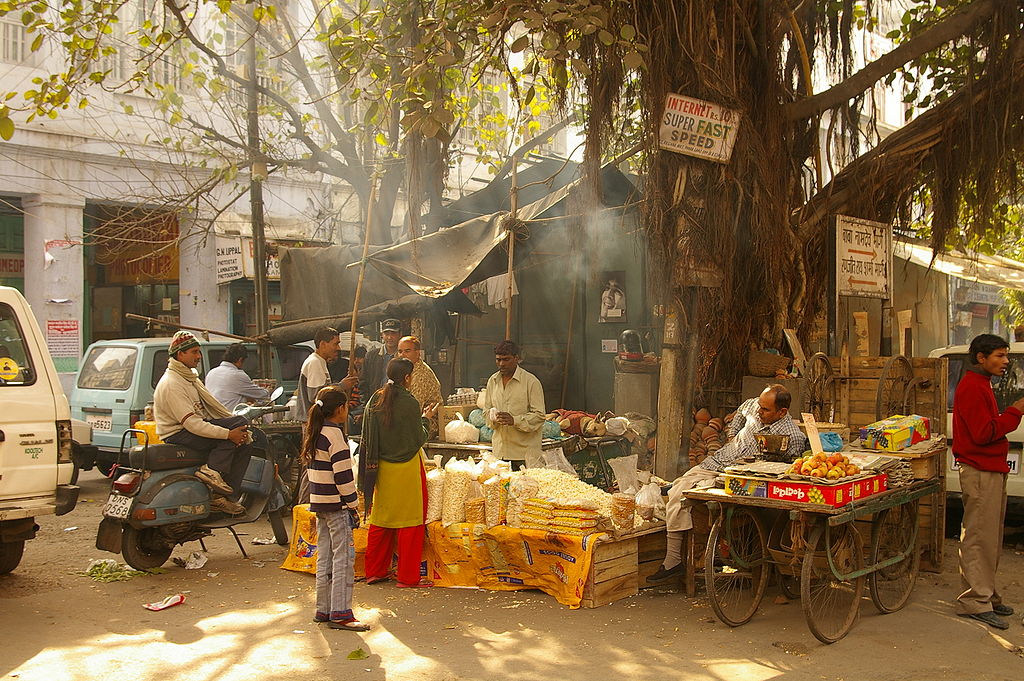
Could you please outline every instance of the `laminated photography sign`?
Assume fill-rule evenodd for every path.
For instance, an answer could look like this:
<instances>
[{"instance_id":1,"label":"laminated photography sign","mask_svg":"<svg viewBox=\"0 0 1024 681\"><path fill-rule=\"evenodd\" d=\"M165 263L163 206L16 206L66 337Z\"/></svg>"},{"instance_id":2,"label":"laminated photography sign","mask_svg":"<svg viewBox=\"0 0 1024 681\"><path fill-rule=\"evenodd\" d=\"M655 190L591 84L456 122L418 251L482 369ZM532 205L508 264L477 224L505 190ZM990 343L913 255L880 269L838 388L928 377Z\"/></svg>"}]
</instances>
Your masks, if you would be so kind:
<instances>
[{"instance_id":1,"label":"laminated photography sign","mask_svg":"<svg viewBox=\"0 0 1024 681\"><path fill-rule=\"evenodd\" d=\"M845 216L836 215L836 281L837 295L842 296L889 298L891 293L892 230L890 225Z\"/></svg>"},{"instance_id":2,"label":"laminated photography sign","mask_svg":"<svg viewBox=\"0 0 1024 681\"><path fill-rule=\"evenodd\" d=\"M736 140L740 117L738 112L708 102L669 92L662 116L659 137L660 148L716 162L725 163L729 161Z\"/></svg>"}]
</instances>

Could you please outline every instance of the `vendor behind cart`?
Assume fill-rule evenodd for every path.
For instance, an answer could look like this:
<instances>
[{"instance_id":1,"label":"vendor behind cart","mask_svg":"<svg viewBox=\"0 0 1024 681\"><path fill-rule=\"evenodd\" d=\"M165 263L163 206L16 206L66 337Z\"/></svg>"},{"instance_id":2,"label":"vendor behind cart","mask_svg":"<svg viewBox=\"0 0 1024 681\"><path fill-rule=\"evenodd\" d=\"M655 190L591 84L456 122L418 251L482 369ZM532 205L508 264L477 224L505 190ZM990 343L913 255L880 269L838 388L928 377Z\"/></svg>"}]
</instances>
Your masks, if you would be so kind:
<instances>
[{"instance_id":1,"label":"vendor behind cart","mask_svg":"<svg viewBox=\"0 0 1024 681\"><path fill-rule=\"evenodd\" d=\"M495 346L495 360L498 370L488 379L483 409L488 425L493 429L492 446L494 455L501 459L518 461L525 460L528 468L542 465L542 428L545 418L544 398L542 385L534 375L519 366L520 358L520 348L510 340L505 340Z\"/></svg>"},{"instance_id":2,"label":"vendor behind cart","mask_svg":"<svg viewBox=\"0 0 1024 681\"><path fill-rule=\"evenodd\" d=\"M765 388L758 398L745 401L737 411L728 431L729 440L718 452L692 468L673 482L666 511L667 555L660 569L646 579L651 583L660 582L683 573L682 554L683 533L693 528L691 503L683 498L683 493L694 488L713 486L715 479L723 469L741 459L755 457L758 451L757 434L789 435L787 453L790 459L796 458L806 449L807 439L788 413L792 398L788 390L780 384L773 384Z\"/></svg>"}]
</instances>

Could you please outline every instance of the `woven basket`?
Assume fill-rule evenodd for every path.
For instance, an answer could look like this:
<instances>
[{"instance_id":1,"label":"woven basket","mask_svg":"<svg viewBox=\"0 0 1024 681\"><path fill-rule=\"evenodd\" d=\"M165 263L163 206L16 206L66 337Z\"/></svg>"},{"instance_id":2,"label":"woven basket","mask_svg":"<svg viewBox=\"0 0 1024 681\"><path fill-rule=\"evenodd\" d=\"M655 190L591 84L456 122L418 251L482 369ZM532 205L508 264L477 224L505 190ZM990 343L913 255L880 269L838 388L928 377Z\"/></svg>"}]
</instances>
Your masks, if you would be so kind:
<instances>
[{"instance_id":1,"label":"woven basket","mask_svg":"<svg viewBox=\"0 0 1024 681\"><path fill-rule=\"evenodd\" d=\"M748 370L750 375L761 377L774 377L777 370L787 370L793 360L788 357L759 350L751 350L748 356Z\"/></svg>"}]
</instances>

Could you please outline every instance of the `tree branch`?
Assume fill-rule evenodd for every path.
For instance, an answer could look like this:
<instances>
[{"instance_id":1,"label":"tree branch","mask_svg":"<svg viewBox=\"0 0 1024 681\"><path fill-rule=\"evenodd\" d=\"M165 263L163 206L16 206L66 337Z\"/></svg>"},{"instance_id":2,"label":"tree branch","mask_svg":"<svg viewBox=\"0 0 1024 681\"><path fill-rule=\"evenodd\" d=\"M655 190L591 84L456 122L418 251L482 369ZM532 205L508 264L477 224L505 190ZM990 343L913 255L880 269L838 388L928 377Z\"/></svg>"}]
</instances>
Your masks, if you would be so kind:
<instances>
[{"instance_id":1,"label":"tree branch","mask_svg":"<svg viewBox=\"0 0 1024 681\"><path fill-rule=\"evenodd\" d=\"M537 135L523 143L520 147L513 151L498 169L494 177L490 182L495 182L500 180L508 174L512 169L517 159L521 159L529 152L542 144L549 138L567 127L570 121L570 117L564 117L548 128L542 131Z\"/></svg>"},{"instance_id":2,"label":"tree branch","mask_svg":"<svg viewBox=\"0 0 1024 681\"><path fill-rule=\"evenodd\" d=\"M997 0L976 0L962 11L947 18L872 62L842 82L818 94L789 104L786 108L787 119L792 121L812 117L849 100L868 89L885 76L914 59L940 46L965 34L992 16L996 9Z\"/></svg>"}]
</instances>

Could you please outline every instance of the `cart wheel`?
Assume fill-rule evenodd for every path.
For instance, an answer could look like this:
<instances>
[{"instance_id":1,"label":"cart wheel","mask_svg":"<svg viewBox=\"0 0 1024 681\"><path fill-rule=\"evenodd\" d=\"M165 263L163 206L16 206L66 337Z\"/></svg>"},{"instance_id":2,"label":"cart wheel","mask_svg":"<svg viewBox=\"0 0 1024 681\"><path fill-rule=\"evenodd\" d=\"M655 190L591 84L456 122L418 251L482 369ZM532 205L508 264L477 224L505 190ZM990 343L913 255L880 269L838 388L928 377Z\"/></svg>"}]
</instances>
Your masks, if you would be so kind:
<instances>
[{"instance_id":1,"label":"cart wheel","mask_svg":"<svg viewBox=\"0 0 1024 681\"><path fill-rule=\"evenodd\" d=\"M808 385L807 392L807 411L813 413L816 419L823 422L833 422L835 418L835 407L837 400L837 388L835 378L831 364L827 355L820 352L811 357L805 370Z\"/></svg>"},{"instance_id":2,"label":"cart wheel","mask_svg":"<svg viewBox=\"0 0 1024 681\"><path fill-rule=\"evenodd\" d=\"M917 505L916 501L881 511L872 525L871 563L876 564L910 550L901 561L874 571L867 575L871 600L879 611L885 614L894 612L904 607L913 591L920 565L920 553L916 545Z\"/></svg>"},{"instance_id":3,"label":"cart wheel","mask_svg":"<svg viewBox=\"0 0 1024 681\"><path fill-rule=\"evenodd\" d=\"M877 419L887 418L895 414L913 413L906 411L909 402L916 402L916 393L914 389L922 381L915 381L913 368L909 360L904 355L897 355L887 360L880 373L876 395L875 415Z\"/></svg>"},{"instance_id":4,"label":"cart wheel","mask_svg":"<svg viewBox=\"0 0 1024 681\"><path fill-rule=\"evenodd\" d=\"M778 584L781 592L788 600L798 600L800 597L800 577L795 575L787 574L777 570Z\"/></svg>"},{"instance_id":5,"label":"cart wheel","mask_svg":"<svg viewBox=\"0 0 1024 681\"><path fill-rule=\"evenodd\" d=\"M821 641L828 644L838 641L848 633L859 615L859 605L864 589L864 576L850 580L837 578L836 573L843 575L860 570L863 565L863 542L852 522L831 528L824 520L815 526L807 543L802 566L801 585L801 598L804 614L811 632ZM835 569L830 564L829 556Z\"/></svg>"},{"instance_id":6,"label":"cart wheel","mask_svg":"<svg viewBox=\"0 0 1024 681\"><path fill-rule=\"evenodd\" d=\"M714 611L721 621L731 626L738 626L748 622L757 609L763 596L771 570L767 558L766 533L762 522L754 512L745 508L727 508L716 518L712 527L705 556L705 578L707 591Z\"/></svg>"}]
</instances>

